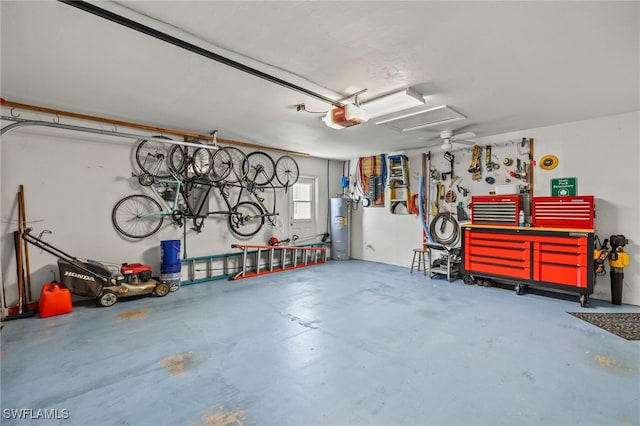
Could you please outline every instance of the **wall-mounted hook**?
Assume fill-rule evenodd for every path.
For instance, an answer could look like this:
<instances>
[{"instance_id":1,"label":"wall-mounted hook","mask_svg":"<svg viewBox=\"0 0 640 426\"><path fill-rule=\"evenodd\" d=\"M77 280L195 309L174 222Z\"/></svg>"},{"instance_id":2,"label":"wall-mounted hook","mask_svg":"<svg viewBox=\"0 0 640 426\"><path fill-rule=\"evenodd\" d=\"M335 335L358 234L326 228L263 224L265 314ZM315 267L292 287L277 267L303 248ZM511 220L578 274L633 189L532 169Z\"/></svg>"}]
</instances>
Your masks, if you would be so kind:
<instances>
[{"instance_id":1,"label":"wall-mounted hook","mask_svg":"<svg viewBox=\"0 0 640 426\"><path fill-rule=\"evenodd\" d=\"M60 119L59 115L56 114L54 119L52 119L52 122L55 124L60 124Z\"/></svg>"},{"instance_id":2,"label":"wall-mounted hook","mask_svg":"<svg viewBox=\"0 0 640 426\"><path fill-rule=\"evenodd\" d=\"M15 113L15 107L12 107L10 111L10 115L15 118L19 118L20 116L20 114L19 113Z\"/></svg>"},{"instance_id":3,"label":"wall-mounted hook","mask_svg":"<svg viewBox=\"0 0 640 426\"><path fill-rule=\"evenodd\" d=\"M218 130L215 130L211 132L213 144L215 146L217 146L217 138Z\"/></svg>"}]
</instances>

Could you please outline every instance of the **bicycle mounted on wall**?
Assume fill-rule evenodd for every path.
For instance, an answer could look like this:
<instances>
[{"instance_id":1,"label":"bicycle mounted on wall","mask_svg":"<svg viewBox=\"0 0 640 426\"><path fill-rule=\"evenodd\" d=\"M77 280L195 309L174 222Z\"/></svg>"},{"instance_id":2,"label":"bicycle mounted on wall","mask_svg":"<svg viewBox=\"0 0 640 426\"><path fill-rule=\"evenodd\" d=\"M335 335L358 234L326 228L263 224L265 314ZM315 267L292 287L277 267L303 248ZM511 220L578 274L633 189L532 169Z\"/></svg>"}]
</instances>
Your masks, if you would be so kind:
<instances>
[{"instance_id":1,"label":"bicycle mounted on wall","mask_svg":"<svg viewBox=\"0 0 640 426\"><path fill-rule=\"evenodd\" d=\"M258 233L266 221L275 226L277 218L275 190L281 188L287 189L297 182L299 169L295 159L287 155L281 156L275 163L269 154L258 151L245 155L240 149L232 147L215 147L191 148L152 140L141 140L136 149L136 162L142 172L133 175L141 185L150 189L154 197L141 194L130 195L118 201L112 212L112 221L116 230L126 237L140 239L155 234L161 227L166 217L170 217L176 226L182 226L186 220L193 220L193 230L200 232L207 217L211 215L226 215L230 231L240 237L248 237ZM208 211L208 201L213 189L218 192L227 210ZM268 208L265 202L267 197L259 196L267 190L273 201ZM232 194L232 188L238 188L237 194ZM249 199L242 200L245 192Z\"/></svg>"}]
</instances>

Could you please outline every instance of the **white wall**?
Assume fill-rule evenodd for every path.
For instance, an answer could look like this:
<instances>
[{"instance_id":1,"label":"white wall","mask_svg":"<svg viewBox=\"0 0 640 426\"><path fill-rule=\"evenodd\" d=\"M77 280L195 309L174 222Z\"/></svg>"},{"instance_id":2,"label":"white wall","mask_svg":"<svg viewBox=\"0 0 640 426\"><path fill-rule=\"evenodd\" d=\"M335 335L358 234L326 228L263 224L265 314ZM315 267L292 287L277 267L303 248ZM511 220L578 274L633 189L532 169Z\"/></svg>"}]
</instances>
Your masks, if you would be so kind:
<instances>
[{"instance_id":1,"label":"white wall","mask_svg":"<svg viewBox=\"0 0 640 426\"><path fill-rule=\"evenodd\" d=\"M556 155L560 161L558 167L547 172L538 167L534 168L534 196L550 196L550 179L561 177L577 177L579 195L594 195L596 199L596 223L597 233L602 240L613 234L624 234L631 242L625 249L630 255L630 264L624 271L623 302L640 306L640 173L640 112L625 114L541 128L525 130L477 140L481 145L494 143L496 147L505 146L509 149L510 141L518 141L524 138L534 138L534 160L548 154ZM352 214L352 257L403 266L410 266L412 249L420 246L422 231L420 223L415 216L392 215L387 208L360 208ZM462 160L457 166L456 174L462 177L464 186L472 190L475 195L487 195L493 187L485 182L471 182L466 160ZM421 155L425 150L406 152L410 159L412 192L417 192L417 176L420 172ZM593 298L610 300L610 282L608 275L597 279ZM463 149L458 151L461 158L469 154ZM441 156L439 148L435 147L431 152ZM495 176L503 176L502 170Z\"/></svg>"},{"instance_id":2,"label":"white wall","mask_svg":"<svg viewBox=\"0 0 640 426\"><path fill-rule=\"evenodd\" d=\"M36 234L46 228L54 232L45 239L75 256L117 263L141 261L159 269L159 241L167 239L182 239L182 230L169 225L152 237L133 242L120 237L113 228L110 215L114 204L124 196L142 191L132 178L134 141L111 137L49 129L25 128L6 134L1 141L1 182L0 213L1 221L0 259L2 263L2 278L9 307L17 302L13 231L17 229L17 191L20 184L26 185L27 219ZM495 136L479 142L499 145L525 137L535 139L535 159L551 153L559 157L559 166L550 172L535 168L535 195L549 195L549 179L556 177L577 177L579 194L596 196L597 202L596 230L601 238L620 233L631 240L625 249L631 256L630 265L625 270L623 302L640 305L640 174L640 114L636 112ZM413 248L420 247L423 227L414 215L392 215L387 208L360 208L351 213L351 256L355 258L409 267ZM318 159L297 157L301 175L318 178L318 233L327 228L328 199L340 193L341 163ZM233 252L231 244L239 241L230 234L223 219L207 219L204 231L197 235L189 231L187 242L188 256ZM33 291L36 298L42 284L51 280L51 270L57 271L54 257L31 246L30 251ZM417 192L422 150L407 152L410 160L412 192ZM267 227L248 242L263 245L272 234L282 239L288 234ZM608 276L598 278L594 297L610 301L609 280ZM464 186L471 186L464 159L455 173L462 176ZM473 188L474 193L491 189L486 185ZM287 218L288 212L282 210L281 215ZM352 160L352 183L355 164ZM287 203L278 201L284 210Z\"/></svg>"},{"instance_id":3,"label":"white wall","mask_svg":"<svg viewBox=\"0 0 640 426\"><path fill-rule=\"evenodd\" d=\"M123 238L115 230L111 221L111 212L115 203L124 196L146 191L131 176L134 166L135 140L48 128L26 127L10 132L1 138L1 188L0 211L1 223L0 256L2 263L2 277L8 307L17 304L17 283L13 233L17 228L17 194L20 183L25 186L27 218L36 235L46 228L53 234L43 236L46 241L74 256L119 264L123 262L139 262L150 264L159 275L160 257L160 241L170 239L182 239L184 229L165 224L158 233L145 239L134 241ZM189 229L187 236L187 249L189 257L233 252L232 243L265 244L272 235L284 240L288 235L288 210L287 195L279 189L277 207L285 228L278 230L266 225L257 235L247 240L240 240L230 233L224 216L207 218L203 231L198 235ZM300 168L300 175L318 178L318 206L317 227L318 233L327 231L329 188L339 188L340 162L295 156ZM34 300L38 299L41 285L52 280L51 271L57 271L56 258L29 245L30 265ZM269 152L275 160L282 154ZM118 129L125 132L138 133L129 129ZM76 122L83 125L87 122Z\"/></svg>"}]
</instances>

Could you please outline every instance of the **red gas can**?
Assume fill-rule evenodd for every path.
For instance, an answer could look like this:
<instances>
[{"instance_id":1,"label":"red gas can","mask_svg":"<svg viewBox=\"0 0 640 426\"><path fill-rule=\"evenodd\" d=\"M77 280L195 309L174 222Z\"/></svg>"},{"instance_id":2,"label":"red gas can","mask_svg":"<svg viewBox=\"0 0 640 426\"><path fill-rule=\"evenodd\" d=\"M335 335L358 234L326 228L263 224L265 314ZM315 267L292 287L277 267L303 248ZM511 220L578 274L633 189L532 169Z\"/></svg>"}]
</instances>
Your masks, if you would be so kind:
<instances>
[{"instance_id":1,"label":"red gas can","mask_svg":"<svg viewBox=\"0 0 640 426\"><path fill-rule=\"evenodd\" d=\"M39 303L39 316L43 318L72 312L72 304L71 295L68 289L60 287L59 283L48 283L43 285L41 292Z\"/></svg>"}]
</instances>

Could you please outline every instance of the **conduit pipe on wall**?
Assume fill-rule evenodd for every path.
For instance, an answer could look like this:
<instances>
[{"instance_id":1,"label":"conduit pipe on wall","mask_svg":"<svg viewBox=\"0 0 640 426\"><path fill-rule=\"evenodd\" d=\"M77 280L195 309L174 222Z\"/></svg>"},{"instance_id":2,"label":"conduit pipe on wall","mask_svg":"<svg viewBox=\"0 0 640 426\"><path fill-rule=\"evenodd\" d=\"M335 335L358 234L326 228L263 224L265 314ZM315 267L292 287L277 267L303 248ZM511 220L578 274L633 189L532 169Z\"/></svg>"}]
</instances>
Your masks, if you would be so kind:
<instances>
[{"instance_id":1,"label":"conduit pipe on wall","mask_svg":"<svg viewBox=\"0 0 640 426\"><path fill-rule=\"evenodd\" d=\"M78 131L97 134L121 137L140 140L140 139L151 140L160 142L186 146L190 146L198 148L204 148L214 150L220 148L214 145L199 144L165 139L165 138L143 136L116 131L97 129L73 125L42 121L21 119L8 116L0 116L2 120L14 121L14 123L3 127L0 131L0 136L3 136L11 131L21 127L32 126L37 126L52 127L67 130Z\"/></svg>"},{"instance_id":2,"label":"conduit pipe on wall","mask_svg":"<svg viewBox=\"0 0 640 426\"><path fill-rule=\"evenodd\" d=\"M204 135L196 133L157 127L88 115L12 102L2 99L0 105L6 107L46 113L58 116L63 116L113 125L140 129L165 134L171 134L193 139L208 141L213 141L214 137L210 135ZM33 125L64 128L63 126L68 126L67 130L73 130L139 139L155 140L161 142L188 146L201 147L203 146L194 143L177 141L130 134L116 131L108 131L78 126L68 125L60 125L60 123L20 119L16 116L2 116L2 119L17 122L23 122L27 121ZM308 153L287 150L216 137L216 142L224 144L236 145L245 147L278 152L304 157L309 157ZM16 127L26 126L23 124L19 126L10 125L0 130L0 136Z\"/></svg>"},{"instance_id":3,"label":"conduit pipe on wall","mask_svg":"<svg viewBox=\"0 0 640 426\"><path fill-rule=\"evenodd\" d=\"M342 103L317 93L258 70L205 49L125 17L83 1L79 1L59 0L60 2L100 17L173 45L247 73L279 85L315 98L335 106L341 106Z\"/></svg>"}]
</instances>

